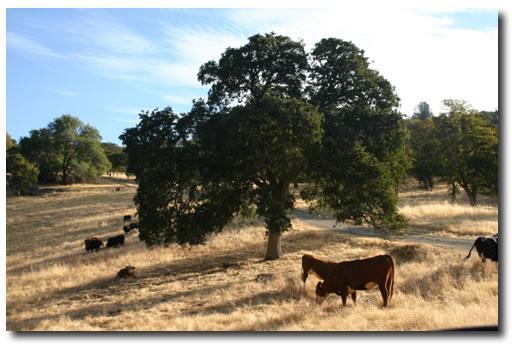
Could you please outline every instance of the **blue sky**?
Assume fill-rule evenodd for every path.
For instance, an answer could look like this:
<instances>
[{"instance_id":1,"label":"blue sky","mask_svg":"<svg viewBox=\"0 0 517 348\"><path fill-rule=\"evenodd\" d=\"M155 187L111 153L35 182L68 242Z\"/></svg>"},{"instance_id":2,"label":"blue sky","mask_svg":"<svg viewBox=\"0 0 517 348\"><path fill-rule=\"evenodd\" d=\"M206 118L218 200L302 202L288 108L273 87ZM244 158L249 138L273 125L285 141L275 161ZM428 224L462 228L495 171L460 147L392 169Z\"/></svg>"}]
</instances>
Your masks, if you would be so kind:
<instances>
[{"instance_id":1,"label":"blue sky","mask_svg":"<svg viewBox=\"0 0 517 348\"><path fill-rule=\"evenodd\" d=\"M44 127L61 114L71 114L98 128L104 140L119 143L118 137L124 129L137 124L139 111L170 105L177 113L189 110L192 99L206 96L207 88L198 82L196 76L200 65L211 59L217 59L227 46L241 46L250 35L272 31L305 41L307 52L320 38L332 36L352 41L366 52L374 68L391 81L401 99L401 112L411 113L418 102L428 100L434 112L440 112L442 100L447 98L464 99L477 109L492 110L497 108L498 85L497 74L497 12L486 10L399 9L389 8L342 8L338 9L13 9L7 9L7 131L16 139L29 134L29 130Z\"/></svg>"}]
</instances>

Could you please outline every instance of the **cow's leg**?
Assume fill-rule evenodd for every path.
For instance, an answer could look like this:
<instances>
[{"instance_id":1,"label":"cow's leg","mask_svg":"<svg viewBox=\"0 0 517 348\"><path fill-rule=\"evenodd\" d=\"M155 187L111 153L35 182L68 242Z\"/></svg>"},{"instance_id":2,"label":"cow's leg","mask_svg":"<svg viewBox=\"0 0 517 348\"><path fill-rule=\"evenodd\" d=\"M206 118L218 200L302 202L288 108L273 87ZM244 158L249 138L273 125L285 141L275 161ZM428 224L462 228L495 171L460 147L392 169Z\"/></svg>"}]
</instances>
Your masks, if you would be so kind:
<instances>
[{"instance_id":1,"label":"cow's leg","mask_svg":"<svg viewBox=\"0 0 517 348\"><path fill-rule=\"evenodd\" d=\"M347 298L348 295L345 291L344 293L341 297L342 299L343 306L346 306Z\"/></svg>"},{"instance_id":2,"label":"cow's leg","mask_svg":"<svg viewBox=\"0 0 517 348\"><path fill-rule=\"evenodd\" d=\"M379 287L383 300L383 307L387 307L388 305L388 288L387 290L385 284L380 284Z\"/></svg>"},{"instance_id":3,"label":"cow's leg","mask_svg":"<svg viewBox=\"0 0 517 348\"><path fill-rule=\"evenodd\" d=\"M351 295L354 305L356 304L356 300L357 292L355 291L354 290L351 294Z\"/></svg>"},{"instance_id":4,"label":"cow's leg","mask_svg":"<svg viewBox=\"0 0 517 348\"><path fill-rule=\"evenodd\" d=\"M304 284L304 289L306 289L306 281L308 277L308 270L306 270L302 268L301 278Z\"/></svg>"}]
</instances>

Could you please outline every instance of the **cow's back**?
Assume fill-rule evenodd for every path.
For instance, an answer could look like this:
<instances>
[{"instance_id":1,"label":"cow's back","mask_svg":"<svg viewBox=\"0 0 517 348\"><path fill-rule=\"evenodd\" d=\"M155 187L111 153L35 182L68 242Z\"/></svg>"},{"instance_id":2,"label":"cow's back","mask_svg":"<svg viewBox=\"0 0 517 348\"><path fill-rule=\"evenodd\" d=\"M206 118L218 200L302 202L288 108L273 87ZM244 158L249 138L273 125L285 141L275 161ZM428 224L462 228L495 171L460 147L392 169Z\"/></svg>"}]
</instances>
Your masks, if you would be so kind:
<instances>
[{"instance_id":1,"label":"cow's back","mask_svg":"<svg viewBox=\"0 0 517 348\"><path fill-rule=\"evenodd\" d=\"M342 262L337 264L333 271L335 281L349 284L349 285L358 287L370 282L384 282L389 273L394 273L394 261L390 255L380 255L371 258Z\"/></svg>"}]
</instances>

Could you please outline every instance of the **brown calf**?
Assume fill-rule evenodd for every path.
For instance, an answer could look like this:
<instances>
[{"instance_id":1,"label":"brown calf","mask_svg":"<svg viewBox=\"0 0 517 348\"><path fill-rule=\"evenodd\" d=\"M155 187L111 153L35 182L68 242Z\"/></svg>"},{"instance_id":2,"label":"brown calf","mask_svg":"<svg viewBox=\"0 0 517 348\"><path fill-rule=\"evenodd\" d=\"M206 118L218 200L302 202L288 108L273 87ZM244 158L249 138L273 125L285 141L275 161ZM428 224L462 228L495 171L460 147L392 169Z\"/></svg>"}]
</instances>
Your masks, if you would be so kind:
<instances>
[{"instance_id":1,"label":"brown calf","mask_svg":"<svg viewBox=\"0 0 517 348\"><path fill-rule=\"evenodd\" d=\"M301 277L304 284L304 288L306 288L306 281L308 277L311 273L320 279L324 280L328 277L332 270L334 266L339 263L334 262L326 261L316 258L310 255L306 254L302 256L302 273ZM356 301L356 295L355 290L351 295L355 304Z\"/></svg>"}]
</instances>

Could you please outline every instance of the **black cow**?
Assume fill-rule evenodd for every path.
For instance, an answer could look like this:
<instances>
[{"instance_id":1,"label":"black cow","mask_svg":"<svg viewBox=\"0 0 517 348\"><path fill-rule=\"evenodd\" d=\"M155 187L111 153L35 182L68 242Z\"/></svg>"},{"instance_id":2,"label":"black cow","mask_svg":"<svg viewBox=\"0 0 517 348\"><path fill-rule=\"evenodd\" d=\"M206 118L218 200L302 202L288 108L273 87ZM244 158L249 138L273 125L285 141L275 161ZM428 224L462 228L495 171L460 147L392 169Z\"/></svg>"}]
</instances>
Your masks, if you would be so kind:
<instances>
[{"instance_id":1,"label":"black cow","mask_svg":"<svg viewBox=\"0 0 517 348\"><path fill-rule=\"evenodd\" d=\"M465 259L469 259L471 252L475 247L479 256L484 263L487 257L495 262L498 262L498 237L492 238L480 237L475 240L473 245Z\"/></svg>"},{"instance_id":2,"label":"black cow","mask_svg":"<svg viewBox=\"0 0 517 348\"><path fill-rule=\"evenodd\" d=\"M130 223L131 219L131 215L125 215L123 218L124 224L126 224L126 222Z\"/></svg>"},{"instance_id":3,"label":"black cow","mask_svg":"<svg viewBox=\"0 0 517 348\"><path fill-rule=\"evenodd\" d=\"M96 237L94 237L84 240L85 248L87 252L99 251L100 249L104 244L100 239Z\"/></svg>"},{"instance_id":4,"label":"black cow","mask_svg":"<svg viewBox=\"0 0 517 348\"><path fill-rule=\"evenodd\" d=\"M124 245L125 238L124 234L119 234L121 235L116 235L118 236L108 238L107 245L108 248L122 246Z\"/></svg>"},{"instance_id":5,"label":"black cow","mask_svg":"<svg viewBox=\"0 0 517 348\"><path fill-rule=\"evenodd\" d=\"M123 230L125 234L131 233L130 232L134 229L138 229L139 227L139 223L137 222L135 223L131 223L128 225L123 226Z\"/></svg>"}]
</instances>

